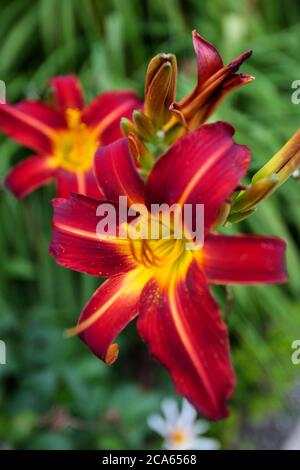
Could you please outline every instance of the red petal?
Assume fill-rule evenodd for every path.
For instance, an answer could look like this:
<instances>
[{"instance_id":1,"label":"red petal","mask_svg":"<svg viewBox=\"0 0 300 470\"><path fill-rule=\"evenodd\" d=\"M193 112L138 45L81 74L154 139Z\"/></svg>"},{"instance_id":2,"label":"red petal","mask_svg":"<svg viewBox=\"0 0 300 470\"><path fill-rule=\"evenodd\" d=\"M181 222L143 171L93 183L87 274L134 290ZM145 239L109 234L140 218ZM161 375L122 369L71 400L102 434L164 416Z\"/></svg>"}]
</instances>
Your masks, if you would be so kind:
<instances>
[{"instance_id":1,"label":"red petal","mask_svg":"<svg viewBox=\"0 0 300 470\"><path fill-rule=\"evenodd\" d=\"M84 327L84 331L80 333L81 338L95 354L109 364L111 364L117 359L118 353L118 348L117 344L112 344L115 338L124 328L127 324L137 316L138 311L137 307L140 294L139 290L135 289L132 279L133 279L132 273L125 275L117 276L104 282L95 293L82 312L77 328L73 329L74 333L79 332Z\"/></svg>"},{"instance_id":2,"label":"red petal","mask_svg":"<svg viewBox=\"0 0 300 470\"><path fill-rule=\"evenodd\" d=\"M97 199L102 199L103 196L98 187L96 181L95 177L92 170L84 173L80 173L70 172L60 168L57 172L57 197L67 198L71 192L81 194Z\"/></svg>"},{"instance_id":3,"label":"red petal","mask_svg":"<svg viewBox=\"0 0 300 470\"><path fill-rule=\"evenodd\" d=\"M97 225L101 218L95 214L100 203L99 201L77 194L73 194L67 199L55 199L53 203L54 210L53 225L53 235L50 247L50 253L55 257L57 262L62 265L71 269L99 276L109 276L126 272L136 267L127 240L120 240L115 237L101 240L100 235L97 231Z\"/></svg>"},{"instance_id":4,"label":"red petal","mask_svg":"<svg viewBox=\"0 0 300 470\"><path fill-rule=\"evenodd\" d=\"M82 117L83 121L92 128L95 128L95 132L100 136L102 145L109 144L122 136L120 129L120 120L122 117L131 118L133 110L139 109L142 105L136 94L130 91L113 91L111 92L105 92L94 99L89 106L84 109Z\"/></svg>"},{"instance_id":5,"label":"red petal","mask_svg":"<svg viewBox=\"0 0 300 470\"><path fill-rule=\"evenodd\" d=\"M95 174L99 185L108 200L118 202L119 196L127 196L129 204L136 203L144 203L144 183L139 175L132 157L129 150L127 138L122 138L107 146L101 147L97 152L94 161Z\"/></svg>"},{"instance_id":6,"label":"red petal","mask_svg":"<svg viewBox=\"0 0 300 470\"><path fill-rule=\"evenodd\" d=\"M158 160L149 176L146 185L146 200L148 204L165 202L171 205L177 202L181 204L204 204L205 227L209 229L215 220L218 209L232 193L245 173L249 163L250 157L249 149L245 146L234 144L232 137L234 130L230 125L224 122L216 122L218 123L205 125L194 132L187 134L179 140Z\"/></svg>"},{"instance_id":7,"label":"red petal","mask_svg":"<svg viewBox=\"0 0 300 470\"><path fill-rule=\"evenodd\" d=\"M185 396L195 407L198 411L212 419L220 419L227 415L226 402L233 393L235 381L229 354L228 335L226 327L222 321L218 307L211 295L203 275L194 263L190 267L185 279L181 277L171 279L169 285L162 288L154 278L146 285L141 296L138 328L141 335L148 345L151 353L168 369L174 382L177 392Z\"/></svg>"},{"instance_id":8,"label":"red petal","mask_svg":"<svg viewBox=\"0 0 300 470\"><path fill-rule=\"evenodd\" d=\"M45 184L52 179L56 171L56 167L53 166L51 157L35 156L31 157L27 158L19 163L14 167L12 169L6 178L6 185L15 196L20 198L25 196L32 191Z\"/></svg>"},{"instance_id":9,"label":"red petal","mask_svg":"<svg viewBox=\"0 0 300 470\"><path fill-rule=\"evenodd\" d=\"M53 129L62 129L66 127L66 122L63 115L58 111L43 103L38 101L28 101L26 100L21 102L16 105L16 109L17 109L34 118Z\"/></svg>"},{"instance_id":10,"label":"red petal","mask_svg":"<svg viewBox=\"0 0 300 470\"><path fill-rule=\"evenodd\" d=\"M60 76L52 78L49 82L53 90L54 97L56 106L59 110L63 112L69 108L82 109L83 105L83 99L80 81L76 76L72 75L68 75L64 76Z\"/></svg>"},{"instance_id":11,"label":"red petal","mask_svg":"<svg viewBox=\"0 0 300 470\"><path fill-rule=\"evenodd\" d=\"M131 118L132 113L135 109L139 109L142 105L137 95L131 91L108 91L96 97L84 110L82 116L83 121L89 126L98 129L98 134L101 135L101 142L105 145L110 143L122 137L120 129L120 119L123 117Z\"/></svg>"},{"instance_id":12,"label":"red petal","mask_svg":"<svg viewBox=\"0 0 300 470\"><path fill-rule=\"evenodd\" d=\"M32 113L23 112L22 107L28 109L28 105L24 105L13 106L6 104L2 104L0 107L0 129L14 140L23 145L31 148L41 153L50 154L52 150L52 142L51 142L55 132L49 125L44 123L40 118L40 113Z\"/></svg>"},{"instance_id":13,"label":"red petal","mask_svg":"<svg viewBox=\"0 0 300 470\"><path fill-rule=\"evenodd\" d=\"M202 37L195 31L192 32L194 49L197 57L198 71L198 85L202 85L206 81L223 66L222 60L216 48Z\"/></svg>"},{"instance_id":14,"label":"red petal","mask_svg":"<svg viewBox=\"0 0 300 470\"><path fill-rule=\"evenodd\" d=\"M211 234L206 239L204 246L204 252L203 267L209 282L219 284L228 284L232 283L247 284L274 283L285 282L287 278L285 267L285 253L286 245L284 241L277 238L264 237L247 235L237 236L230 236Z\"/></svg>"}]
</instances>

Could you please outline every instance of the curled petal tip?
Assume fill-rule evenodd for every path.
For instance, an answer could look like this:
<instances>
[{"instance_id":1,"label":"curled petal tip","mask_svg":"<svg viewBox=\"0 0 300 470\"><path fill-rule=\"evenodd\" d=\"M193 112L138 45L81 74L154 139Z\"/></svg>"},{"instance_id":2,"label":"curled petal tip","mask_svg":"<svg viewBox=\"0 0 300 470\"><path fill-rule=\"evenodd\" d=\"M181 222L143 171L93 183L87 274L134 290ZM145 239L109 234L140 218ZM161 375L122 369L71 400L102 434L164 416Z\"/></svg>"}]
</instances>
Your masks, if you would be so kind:
<instances>
[{"instance_id":1,"label":"curled petal tip","mask_svg":"<svg viewBox=\"0 0 300 470\"><path fill-rule=\"evenodd\" d=\"M240 73L240 78L242 82L246 84L247 83L251 83L249 82L255 81L255 77L251 75L247 74Z\"/></svg>"},{"instance_id":2,"label":"curled petal tip","mask_svg":"<svg viewBox=\"0 0 300 470\"><path fill-rule=\"evenodd\" d=\"M233 60L228 66L230 69L237 70L242 64L245 61L252 55L252 50L247 50L249 51L246 51Z\"/></svg>"}]
</instances>

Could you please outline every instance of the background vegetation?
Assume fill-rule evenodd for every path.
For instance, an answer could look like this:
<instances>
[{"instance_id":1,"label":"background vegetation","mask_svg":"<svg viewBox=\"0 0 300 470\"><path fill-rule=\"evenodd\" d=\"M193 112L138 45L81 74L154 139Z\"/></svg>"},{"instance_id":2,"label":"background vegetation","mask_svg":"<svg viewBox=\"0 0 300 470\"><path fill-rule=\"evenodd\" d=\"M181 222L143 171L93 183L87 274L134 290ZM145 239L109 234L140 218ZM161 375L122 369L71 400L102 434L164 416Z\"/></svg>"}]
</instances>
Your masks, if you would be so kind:
<instances>
[{"instance_id":1,"label":"background vegetation","mask_svg":"<svg viewBox=\"0 0 300 470\"><path fill-rule=\"evenodd\" d=\"M20 0L0 0L0 79L6 81L8 100L14 102L25 97L46 99L48 77L75 71L82 79L88 100L101 91L111 88L133 87L142 95L145 70L148 61L158 50L177 53L181 72L179 95L190 90L196 79L196 69L191 42L191 30L195 28L219 48L226 63L246 49L253 49L254 55L242 70L256 76L256 81L232 95L213 118L230 120L236 127L238 141L249 145L253 154L252 171L264 163L299 126L299 107L291 103L291 82L300 78L300 6L298 0L212 0ZM63 329L74 324L83 305L99 283L98 279L71 272L56 265L47 252L50 235L50 199L55 194L52 186L37 191L19 204L2 186L0 202L0 338L7 342L7 365L0 368L0 446L21 449L116 449L159 448L162 442L147 428L146 419L152 411L158 411L161 398L174 394L168 375L148 355L146 348L136 335L133 324L119 338L121 352L119 360L111 367L106 367L92 355L78 339L63 339ZM277 235L288 240L288 266L290 281L285 286L233 287L234 300L230 313L222 288L217 291L224 306L230 326L234 362L238 379L238 389L232 402L230 419L212 425L211 434L219 438L224 448L252 448L258 445L245 430L259 425L277 410L289 415L295 414L300 404L286 399L286 393L296 379L300 369L291 364L291 342L300 337L300 264L299 245L300 223L299 211L300 183L292 180L257 211L249 221L238 226L239 231ZM2 181L10 165L28 153L1 135L0 146L0 173Z\"/></svg>"}]
</instances>

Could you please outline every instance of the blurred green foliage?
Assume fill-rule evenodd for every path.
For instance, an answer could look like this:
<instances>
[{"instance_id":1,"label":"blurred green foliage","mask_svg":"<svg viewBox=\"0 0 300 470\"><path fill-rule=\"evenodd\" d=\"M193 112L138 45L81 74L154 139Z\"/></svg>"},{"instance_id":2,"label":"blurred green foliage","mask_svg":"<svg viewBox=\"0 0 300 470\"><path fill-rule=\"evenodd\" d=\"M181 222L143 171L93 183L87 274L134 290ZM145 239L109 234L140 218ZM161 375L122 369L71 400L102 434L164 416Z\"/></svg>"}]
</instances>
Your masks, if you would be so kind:
<instances>
[{"instance_id":1,"label":"blurred green foliage","mask_svg":"<svg viewBox=\"0 0 300 470\"><path fill-rule=\"evenodd\" d=\"M238 142L250 145L253 157L251 171L258 169L300 125L299 108L291 103L291 82L300 78L300 6L298 0L242 0L181 0L0 0L1 18L0 43L0 79L6 82L8 100L13 102L23 98L46 98L48 77L75 71L81 77L88 100L101 91L111 88L132 87L142 94L146 63L158 50L176 53L181 71L179 95L188 92L195 82L196 69L191 42L191 30L195 28L218 47L226 63L246 49L253 49L255 55L242 68L256 77L256 82L231 95L212 119L226 119L236 126ZM161 398L174 393L168 376L149 356L132 325L119 337L121 356L112 367L103 366L78 339L63 339L63 329L75 323L82 307L98 284L99 280L58 267L47 252L50 235L51 208L48 201L55 195L52 186L40 190L19 203L1 187L0 228L0 337L7 343L7 366L0 366L0 440L2 448L37 449L100 449L160 448L160 439L147 429L146 418L151 412L158 411ZM300 260L299 247L300 219L299 215L300 187L298 182L290 181L246 222L237 226L235 230L281 236L288 242L288 259L289 283L283 286L233 287L233 308L229 317L234 362L238 379L237 392L232 401L230 419L212 425L211 434L221 439L224 448L244 447L240 433L243 425L257 422L279 408L295 412L283 398L300 370L291 363L291 342L300 337ZM0 174L2 180L11 165L29 152L0 136ZM216 293L226 312L226 299L223 289L217 288Z\"/></svg>"}]
</instances>

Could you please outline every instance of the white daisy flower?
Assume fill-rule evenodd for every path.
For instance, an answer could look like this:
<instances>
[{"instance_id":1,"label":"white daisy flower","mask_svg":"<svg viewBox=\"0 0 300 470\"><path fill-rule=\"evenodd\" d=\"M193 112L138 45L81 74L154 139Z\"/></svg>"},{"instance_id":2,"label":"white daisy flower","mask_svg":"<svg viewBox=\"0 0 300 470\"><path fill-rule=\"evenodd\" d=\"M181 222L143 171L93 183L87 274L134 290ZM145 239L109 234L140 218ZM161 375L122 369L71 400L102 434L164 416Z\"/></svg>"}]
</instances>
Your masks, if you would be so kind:
<instances>
[{"instance_id":1,"label":"white daisy flower","mask_svg":"<svg viewBox=\"0 0 300 470\"><path fill-rule=\"evenodd\" d=\"M172 450L215 450L219 448L219 442L215 439L200 436L209 429L209 424L203 420L197 420L197 411L185 400L183 399L181 411L179 411L177 403L173 398L163 400L161 407L164 416L157 414L150 415L147 421L150 428L162 436L164 439L163 445L165 449Z\"/></svg>"},{"instance_id":2,"label":"white daisy flower","mask_svg":"<svg viewBox=\"0 0 300 470\"><path fill-rule=\"evenodd\" d=\"M299 179L300 175L300 167L298 168L292 173L292 177L296 179Z\"/></svg>"}]
</instances>

